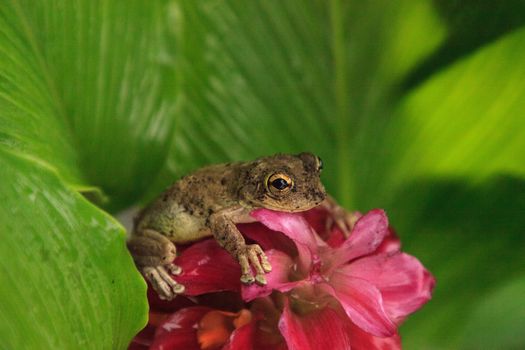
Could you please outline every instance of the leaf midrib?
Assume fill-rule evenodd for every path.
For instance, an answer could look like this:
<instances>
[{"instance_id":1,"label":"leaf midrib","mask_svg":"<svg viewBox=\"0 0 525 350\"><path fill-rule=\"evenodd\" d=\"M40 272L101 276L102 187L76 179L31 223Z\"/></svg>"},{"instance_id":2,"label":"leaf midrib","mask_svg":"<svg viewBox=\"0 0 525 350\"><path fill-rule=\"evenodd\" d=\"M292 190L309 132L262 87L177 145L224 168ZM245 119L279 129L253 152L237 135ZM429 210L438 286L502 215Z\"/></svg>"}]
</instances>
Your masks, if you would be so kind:
<instances>
[{"instance_id":1,"label":"leaf midrib","mask_svg":"<svg viewBox=\"0 0 525 350\"><path fill-rule=\"evenodd\" d=\"M335 126L337 161L337 187L339 192L337 196L341 204L348 207L351 203L351 198L355 198L353 191L353 182L351 178L350 161L351 130L355 130L355 125L350 117L350 108L348 96L349 89L347 78L348 77L347 56L344 39L344 26L342 5L340 0L330 0L331 47L334 65L334 87L336 107L336 122Z\"/></svg>"}]
</instances>

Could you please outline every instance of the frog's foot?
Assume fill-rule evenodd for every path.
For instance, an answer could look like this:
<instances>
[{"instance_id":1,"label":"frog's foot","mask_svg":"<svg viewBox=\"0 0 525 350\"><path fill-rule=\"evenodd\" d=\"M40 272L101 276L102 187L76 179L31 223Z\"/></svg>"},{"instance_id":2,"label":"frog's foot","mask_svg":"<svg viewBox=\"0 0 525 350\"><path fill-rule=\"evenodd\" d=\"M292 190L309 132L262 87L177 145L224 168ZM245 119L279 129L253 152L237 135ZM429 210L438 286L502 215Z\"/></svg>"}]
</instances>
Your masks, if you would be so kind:
<instances>
[{"instance_id":1,"label":"frog's foot","mask_svg":"<svg viewBox=\"0 0 525 350\"><path fill-rule=\"evenodd\" d=\"M154 289L158 294L160 299L165 300L171 300L177 296L175 295L181 294L185 291L185 287L174 280L166 270L165 266L159 266L153 267L150 266L142 268L142 272L145 277L151 284ZM175 265L171 264L173 266L166 266L171 272L174 267L180 274L181 268Z\"/></svg>"},{"instance_id":2,"label":"frog's foot","mask_svg":"<svg viewBox=\"0 0 525 350\"><path fill-rule=\"evenodd\" d=\"M244 246L238 253L237 256L241 269L241 282L245 284L251 284L255 282L260 285L266 285L267 283L264 273L271 272L272 268L263 250L256 244ZM255 268L256 274L254 278L251 267Z\"/></svg>"},{"instance_id":3,"label":"frog's foot","mask_svg":"<svg viewBox=\"0 0 525 350\"><path fill-rule=\"evenodd\" d=\"M345 238L348 238L355 224L358 219L358 216L337 204L333 198L329 197L322 205L330 214L326 220L325 229L329 232L334 224L341 230Z\"/></svg>"},{"instance_id":4,"label":"frog's foot","mask_svg":"<svg viewBox=\"0 0 525 350\"><path fill-rule=\"evenodd\" d=\"M352 213L347 211L339 206L336 210L331 213L326 222L326 229L329 231L334 224L341 230L345 238L348 238L354 226L357 221L358 217Z\"/></svg>"},{"instance_id":5,"label":"frog's foot","mask_svg":"<svg viewBox=\"0 0 525 350\"><path fill-rule=\"evenodd\" d=\"M127 244L129 250L137 266L149 266L170 265L176 256L176 247L173 242L172 242L159 232L149 229L145 229L133 233Z\"/></svg>"}]
</instances>

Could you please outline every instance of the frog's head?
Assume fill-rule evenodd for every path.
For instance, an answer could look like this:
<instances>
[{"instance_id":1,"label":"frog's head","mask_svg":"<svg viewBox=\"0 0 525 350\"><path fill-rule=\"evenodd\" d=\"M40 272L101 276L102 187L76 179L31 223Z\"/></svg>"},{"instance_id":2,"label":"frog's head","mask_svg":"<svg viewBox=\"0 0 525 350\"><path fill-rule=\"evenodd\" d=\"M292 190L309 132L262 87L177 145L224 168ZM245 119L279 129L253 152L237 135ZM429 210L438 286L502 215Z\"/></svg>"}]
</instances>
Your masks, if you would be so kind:
<instances>
[{"instance_id":1,"label":"frog's head","mask_svg":"<svg viewBox=\"0 0 525 350\"><path fill-rule=\"evenodd\" d=\"M296 212L308 210L320 204L326 198L326 192L320 180L320 173L322 169L322 162L320 158L310 153L301 153L297 155L278 154L273 156L261 158L249 164L243 176L239 193L242 201L251 207L268 209L287 212Z\"/></svg>"}]
</instances>

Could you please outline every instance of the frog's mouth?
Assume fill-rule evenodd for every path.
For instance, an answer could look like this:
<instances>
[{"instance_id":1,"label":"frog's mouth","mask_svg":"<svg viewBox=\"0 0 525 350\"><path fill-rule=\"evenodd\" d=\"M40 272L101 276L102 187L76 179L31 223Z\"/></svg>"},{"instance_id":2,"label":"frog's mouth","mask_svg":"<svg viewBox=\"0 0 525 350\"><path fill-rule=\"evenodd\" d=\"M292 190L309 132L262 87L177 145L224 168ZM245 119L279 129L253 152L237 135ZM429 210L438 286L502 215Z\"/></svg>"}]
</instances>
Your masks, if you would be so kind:
<instances>
[{"instance_id":1,"label":"frog's mouth","mask_svg":"<svg viewBox=\"0 0 525 350\"><path fill-rule=\"evenodd\" d=\"M283 205L279 205L279 202L275 203L265 203L264 207L271 210L276 211L292 213L301 212L307 211L318 206L322 204L326 197L326 195L322 195L324 196L319 196L319 199L313 202L309 201L307 204L303 204L298 201L295 204L293 201L289 202L283 203Z\"/></svg>"}]
</instances>

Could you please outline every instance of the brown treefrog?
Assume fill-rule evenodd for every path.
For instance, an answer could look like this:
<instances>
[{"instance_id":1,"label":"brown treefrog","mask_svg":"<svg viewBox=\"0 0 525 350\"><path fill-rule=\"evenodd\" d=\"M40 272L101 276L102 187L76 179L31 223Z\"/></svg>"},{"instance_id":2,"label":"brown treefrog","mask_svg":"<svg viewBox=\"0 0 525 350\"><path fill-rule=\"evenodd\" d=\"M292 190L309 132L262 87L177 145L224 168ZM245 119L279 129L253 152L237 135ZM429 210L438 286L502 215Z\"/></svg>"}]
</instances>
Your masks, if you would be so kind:
<instances>
[{"instance_id":1,"label":"brown treefrog","mask_svg":"<svg viewBox=\"0 0 525 350\"><path fill-rule=\"evenodd\" d=\"M138 215L128 245L137 266L162 299L171 299L184 291L184 287L176 282L170 274L175 275L182 273L180 268L172 263L177 253L175 245L194 241L210 235L239 262L241 269L241 282L245 284L256 282L262 285L266 284L265 273L270 272L272 268L263 250L256 244L247 245L235 224L254 222L248 213L257 208L265 208L277 211L296 212L308 210L322 203L326 197L325 190L320 180L322 165L321 158L309 153L302 153L297 155L279 154L250 161L213 165L202 168L178 180ZM256 272L254 277L251 268Z\"/></svg>"}]
</instances>

